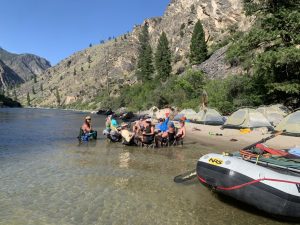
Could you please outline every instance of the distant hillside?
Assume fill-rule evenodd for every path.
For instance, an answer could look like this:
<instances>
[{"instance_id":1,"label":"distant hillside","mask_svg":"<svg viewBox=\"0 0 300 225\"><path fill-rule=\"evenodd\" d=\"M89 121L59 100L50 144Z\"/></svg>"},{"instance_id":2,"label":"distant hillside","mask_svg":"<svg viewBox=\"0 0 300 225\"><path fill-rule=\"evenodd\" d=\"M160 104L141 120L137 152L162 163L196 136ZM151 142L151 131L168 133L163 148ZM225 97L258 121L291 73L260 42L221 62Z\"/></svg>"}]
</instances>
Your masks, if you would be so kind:
<instances>
[{"instance_id":1,"label":"distant hillside","mask_svg":"<svg viewBox=\"0 0 300 225\"><path fill-rule=\"evenodd\" d=\"M1 60L17 74L22 80L26 81L30 80L33 76L37 76L42 74L45 70L51 67L50 62L45 59L35 55L31 54L17 54L11 53L7 51L0 47L0 60Z\"/></svg>"},{"instance_id":2,"label":"distant hillside","mask_svg":"<svg viewBox=\"0 0 300 225\"><path fill-rule=\"evenodd\" d=\"M24 82L24 80L10 68L1 60L0 61L0 88L4 89L8 87L14 86L16 85Z\"/></svg>"}]
</instances>

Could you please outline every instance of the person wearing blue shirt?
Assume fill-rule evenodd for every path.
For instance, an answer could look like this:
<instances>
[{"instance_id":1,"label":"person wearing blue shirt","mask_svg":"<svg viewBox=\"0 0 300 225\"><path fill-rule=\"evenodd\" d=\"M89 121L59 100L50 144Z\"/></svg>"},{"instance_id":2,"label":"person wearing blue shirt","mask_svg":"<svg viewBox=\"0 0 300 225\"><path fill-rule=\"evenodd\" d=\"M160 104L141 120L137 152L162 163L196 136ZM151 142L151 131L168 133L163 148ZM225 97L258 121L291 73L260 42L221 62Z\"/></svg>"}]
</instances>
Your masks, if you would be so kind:
<instances>
[{"instance_id":1,"label":"person wearing blue shirt","mask_svg":"<svg viewBox=\"0 0 300 225\"><path fill-rule=\"evenodd\" d=\"M166 132L168 130L168 126L169 118L168 116L164 121L161 117L159 120L159 123L157 127L160 132Z\"/></svg>"},{"instance_id":2,"label":"person wearing blue shirt","mask_svg":"<svg viewBox=\"0 0 300 225\"><path fill-rule=\"evenodd\" d=\"M160 117L159 122L156 128L157 128L158 132L158 133L155 137L156 148L157 147L159 147L159 143L161 143L162 139L162 134L166 132L168 130L169 116L165 119L165 120L161 118Z\"/></svg>"}]
</instances>

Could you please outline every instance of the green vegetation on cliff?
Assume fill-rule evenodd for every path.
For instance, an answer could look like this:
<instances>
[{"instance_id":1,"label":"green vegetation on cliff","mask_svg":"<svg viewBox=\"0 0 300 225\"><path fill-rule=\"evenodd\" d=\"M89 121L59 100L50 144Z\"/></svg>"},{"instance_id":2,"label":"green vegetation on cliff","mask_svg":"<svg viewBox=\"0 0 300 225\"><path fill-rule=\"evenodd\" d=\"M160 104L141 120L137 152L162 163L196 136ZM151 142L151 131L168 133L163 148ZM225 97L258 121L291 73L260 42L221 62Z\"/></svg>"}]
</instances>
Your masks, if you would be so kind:
<instances>
[{"instance_id":1,"label":"green vegetation on cliff","mask_svg":"<svg viewBox=\"0 0 300 225\"><path fill-rule=\"evenodd\" d=\"M282 103L291 107L300 107L300 102L300 22L300 10L298 1L289 0L285 1L269 0L260 2L251 0L244 0L247 15L256 15L255 23L248 33L233 35L226 59L233 66L241 66L244 70L243 74L236 74L223 79L212 80L207 78L205 74L196 70L189 70L178 76L171 74L170 55L166 34L161 35L155 55L156 71L158 79L121 88L120 97L107 100L105 105L115 108L125 106L132 110L140 110L149 108L154 105L161 107L172 105L182 108L198 108L200 103L200 96L205 89L209 97L209 106L216 108L227 115L241 106L256 106L264 104ZM190 57L191 64L199 64L206 58L207 53L202 25L199 20L195 26L190 48L191 52ZM166 61L162 56L168 56Z\"/></svg>"},{"instance_id":2,"label":"green vegetation on cliff","mask_svg":"<svg viewBox=\"0 0 300 225\"><path fill-rule=\"evenodd\" d=\"M290 106L299 107L300 95L300 25L300 5L299 1L293 0L281 1L275 0L261 1L245 0L245 8L248 15L256 14L257 18L256 22L250 31L244 35L238 40L232 44L227 53L227 58L232 65L242 65L245 70L251 75L251 81L254 88L253 91L256 95L260 103L268 104L275 103L283 103Z\"/></svg>"}]
</instances>

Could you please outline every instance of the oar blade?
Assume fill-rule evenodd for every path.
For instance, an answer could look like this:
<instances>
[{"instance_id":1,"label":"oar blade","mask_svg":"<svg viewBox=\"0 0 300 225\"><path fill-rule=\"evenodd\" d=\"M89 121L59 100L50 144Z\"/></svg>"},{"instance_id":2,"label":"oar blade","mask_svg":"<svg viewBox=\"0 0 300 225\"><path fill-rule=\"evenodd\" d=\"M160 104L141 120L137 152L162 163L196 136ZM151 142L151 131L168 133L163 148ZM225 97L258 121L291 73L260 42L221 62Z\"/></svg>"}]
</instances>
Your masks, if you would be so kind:
<instances>
[{"instance_id":1,"label":"oar blade","mask_svg":"<svg viewBox=\"0 0 300 225\"><path fill-rule=\"evenodd\" d=\"M191 170L193 171L189 171L183 174L179 175L175 177L174 178L174 182L177 183L182 183L187 181L190 180L194 179L197 175L195 170Z\"/></svg>"}]
</instances>

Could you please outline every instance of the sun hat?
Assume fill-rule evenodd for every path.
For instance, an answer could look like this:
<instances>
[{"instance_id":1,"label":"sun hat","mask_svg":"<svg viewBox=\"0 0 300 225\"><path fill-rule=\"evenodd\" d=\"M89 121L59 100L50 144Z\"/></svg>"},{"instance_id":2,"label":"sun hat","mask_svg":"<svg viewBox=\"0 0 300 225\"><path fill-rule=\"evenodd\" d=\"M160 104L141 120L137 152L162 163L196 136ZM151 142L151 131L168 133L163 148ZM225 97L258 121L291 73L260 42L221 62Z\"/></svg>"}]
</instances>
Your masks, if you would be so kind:
<instances>
[{"instance_id":1,"label":"sun hat","mask_svg":"<svg viewBox=\"0 0 300 225\"><path fill-rule=\"evenodd\" d=\"M179 119L184 122L184 121L188 119L184 116L183 116Z\"/></svg>"},{"instance_id":2,"label":"sun hat","mask_svg":"<svg viewBox=\"0 0 300 225\"><path fill-rule=\"evenodd\" d=\"M170 122L169 125L170 127L174 128L175 126L173 122Z\"/></svg>"}]
</instances>

